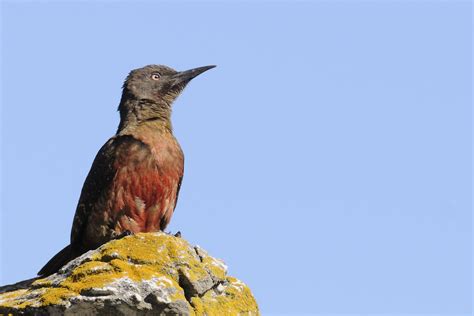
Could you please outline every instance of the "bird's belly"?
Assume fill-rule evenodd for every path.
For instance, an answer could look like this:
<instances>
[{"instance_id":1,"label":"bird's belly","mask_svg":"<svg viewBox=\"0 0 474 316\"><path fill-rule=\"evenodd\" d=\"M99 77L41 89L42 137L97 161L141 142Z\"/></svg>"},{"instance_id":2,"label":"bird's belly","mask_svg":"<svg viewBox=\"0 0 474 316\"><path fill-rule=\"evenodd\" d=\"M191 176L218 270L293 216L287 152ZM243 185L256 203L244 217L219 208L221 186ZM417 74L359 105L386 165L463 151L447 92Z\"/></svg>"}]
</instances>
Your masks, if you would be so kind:
<instances>
[{"instance_id":1,"label":"bird's belly","mask_svg":"<svg viewBox=\"0 0 474 316\"><path fill-rule=\"evenodd\" d=\"M94 212L90 219L96 224L92 225L88 225L89 230L87 233L90 244L100 245L110 240L126 231L133 233L146 232L153 232L165 229L171 218L175 207L177 190L180 176L178 173L149 172L144 173L136 172L124 172L118 173L111 189L109 197L105 211Z\"/></svg>"},{"instance_id":2,"label":"bird's belly","mask_svg":"<svg viewBox=\"0 0 474 316\"><path fill-rule=\"evenodd\" d=\"M174 201L171 194L166 194L150 205L147 205L141 197L135 196L134 201L123 209L119 214L115 222L114 231L118 233L125 231L129 231L133 233L144 232L151 232L158 231L165 227L167 223L168 223L174 208Z\"/></svg>"},{"instance_id":3,"label":"bird's belly","mask_svg":"<svg viewBox=\"0 0 474 316\"><path fill-rule=\"evenodd\" d=\"M175 206L176 194L178 182L178 178L171 175L156 174L149 174L141 176L131 183L118 193L115 207L113 207L114 223L114 232L119 233L127 230L133 233L142 232L150 232L157 231L164 228L168 223Z\"/></svg>"}]
</instances>

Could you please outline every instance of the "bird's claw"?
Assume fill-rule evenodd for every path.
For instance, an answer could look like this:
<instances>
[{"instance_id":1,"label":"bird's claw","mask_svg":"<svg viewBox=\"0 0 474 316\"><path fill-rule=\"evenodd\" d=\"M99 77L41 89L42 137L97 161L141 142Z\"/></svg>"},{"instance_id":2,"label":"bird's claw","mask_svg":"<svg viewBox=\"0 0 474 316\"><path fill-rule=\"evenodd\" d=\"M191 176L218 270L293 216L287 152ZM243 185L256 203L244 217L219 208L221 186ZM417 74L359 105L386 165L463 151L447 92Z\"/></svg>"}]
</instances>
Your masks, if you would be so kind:
<instances>
[{"instance_id":1,"label":"bird's claw","mask_svg":"<svg viewBox=\"0 0 474 316\"><path fill-rule=\"evenodd\" d=\"M123 231L123 232L116 236L115 236L114 240L115 238L116 240L124 238L124 237L132 235L131 231L127 230Z\"/></svg>"},{"instance_id":2,"label":"bird's claw","mask_svg":"<svg viewBox=\"0 0 474 316\"><path fill-rule=\"evenodd\" d=\"M177 231L174 235L171 231L167 232L164 231L165 234L179 238L181 238L181 234L182 235L180 231Z\"/></svg>"}]
</instances>

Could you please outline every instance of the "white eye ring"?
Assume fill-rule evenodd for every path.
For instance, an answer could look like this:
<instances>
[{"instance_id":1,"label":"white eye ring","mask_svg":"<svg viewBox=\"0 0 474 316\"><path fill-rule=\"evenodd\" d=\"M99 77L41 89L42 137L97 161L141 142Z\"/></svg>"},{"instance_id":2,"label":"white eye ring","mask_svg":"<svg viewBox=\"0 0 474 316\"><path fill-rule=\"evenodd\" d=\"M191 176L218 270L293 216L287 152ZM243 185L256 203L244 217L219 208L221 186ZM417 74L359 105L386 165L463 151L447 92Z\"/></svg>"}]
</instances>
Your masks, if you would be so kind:
<instances>
[{"instance_id":1,"label":"white eye ring","mask_svg":"<svg viewBox=\"0 0 474 316\"><path fill-rule=\"evenodd\" d=\"M152 79L155 80L159 80L161 76L161 75L157 73L153 73L151 76Z\"/></svg>"}]
</instances>

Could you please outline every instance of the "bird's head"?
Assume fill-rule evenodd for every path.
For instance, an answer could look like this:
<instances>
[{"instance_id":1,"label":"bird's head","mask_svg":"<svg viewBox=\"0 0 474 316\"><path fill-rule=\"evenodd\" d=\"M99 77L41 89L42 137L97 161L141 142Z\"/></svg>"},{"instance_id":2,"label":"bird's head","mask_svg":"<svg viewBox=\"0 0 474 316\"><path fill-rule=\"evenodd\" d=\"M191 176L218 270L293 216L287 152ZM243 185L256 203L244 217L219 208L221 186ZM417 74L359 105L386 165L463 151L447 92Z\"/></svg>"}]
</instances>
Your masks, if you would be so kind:
<instances>
[{"instance_id":1,"label":"bird's head","mask_svg":"<svg viewBox=\"0 0 474 316\"><path fill-rule=\"evenodd\" d=\"M124 82L122 98L119 106L119 110L121 115L121 125L129 123L139 123L143 121L160 120L170 121L171 107L174 101L193 78L216 66L206 66L179 72L169 67L162 65L149 65L142 68L136 69L131 71Z\"/></svg>"}]
</instances>

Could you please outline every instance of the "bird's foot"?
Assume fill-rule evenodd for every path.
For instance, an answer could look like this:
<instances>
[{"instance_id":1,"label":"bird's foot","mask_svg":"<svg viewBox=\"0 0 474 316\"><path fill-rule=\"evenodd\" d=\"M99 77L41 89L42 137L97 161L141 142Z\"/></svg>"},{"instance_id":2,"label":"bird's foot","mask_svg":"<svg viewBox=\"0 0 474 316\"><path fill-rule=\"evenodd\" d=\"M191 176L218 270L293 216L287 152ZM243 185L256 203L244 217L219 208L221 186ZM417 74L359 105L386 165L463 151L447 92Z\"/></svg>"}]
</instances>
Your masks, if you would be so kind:
<instances>
[{"instance_id":1,"label":"bird's foot","mask_svg":"<svg viewBox=\"0 0 474 316\"><path fill-rule=\"evenodd\" d=\"M178 231L174 234L171 232L164 232L168 235L169 235L179 238L181 238L181 233L182 232Z\"/></svg>"},{"instance_id":2,"label":"bird's foot","mask_svg":"<svg viewBox=\"0 0 474 316\"><path fill-rule=\"evenodd\" d=\"M132 232L128 230L126 230L124 231L118 235L113 238L116 240L118 240L124 238L124 237L132 235Z\"/></svg>"}]
</instances>

